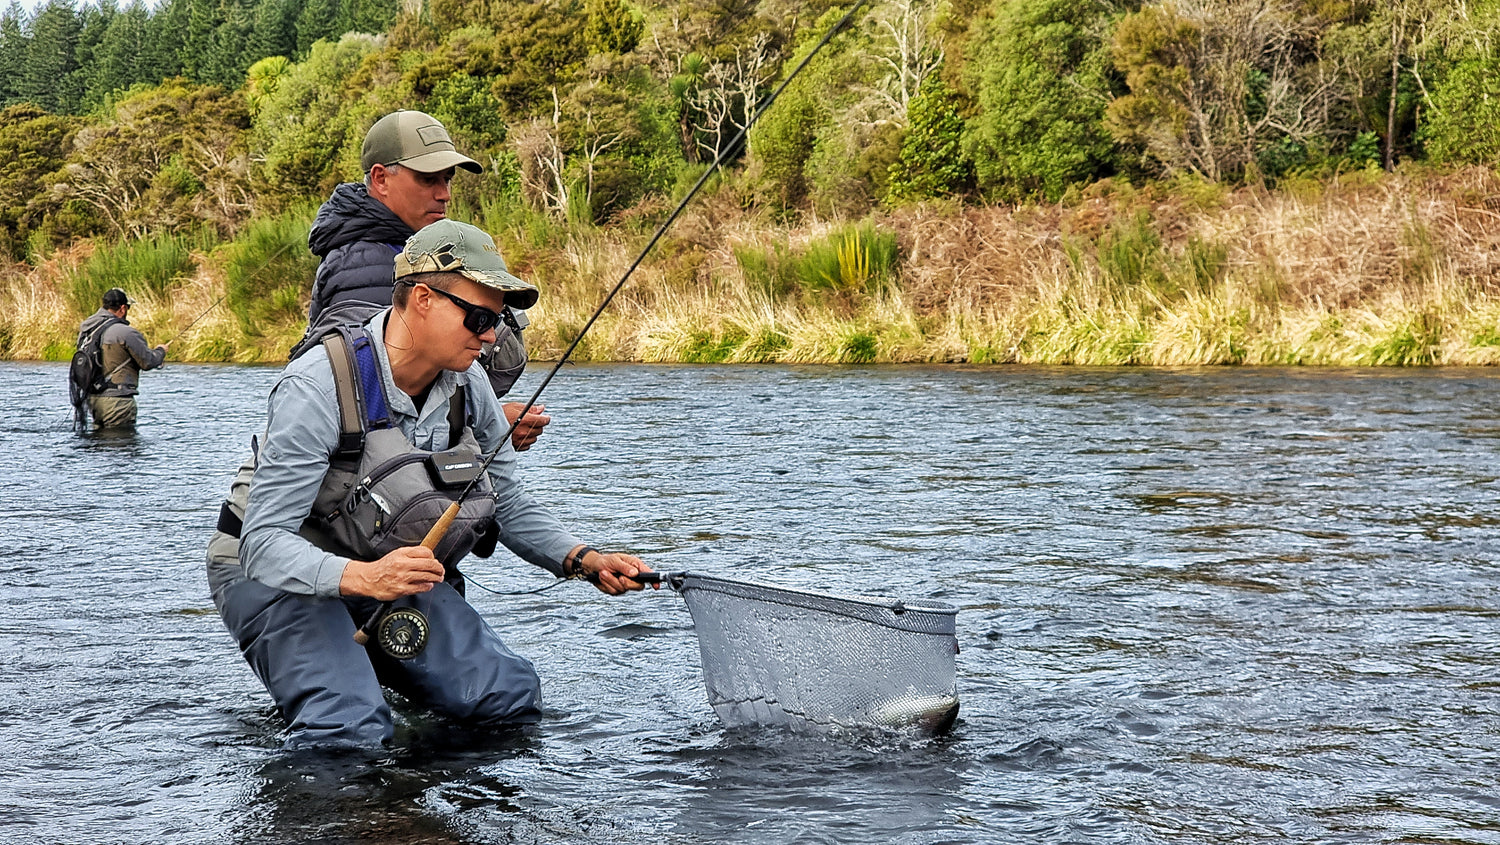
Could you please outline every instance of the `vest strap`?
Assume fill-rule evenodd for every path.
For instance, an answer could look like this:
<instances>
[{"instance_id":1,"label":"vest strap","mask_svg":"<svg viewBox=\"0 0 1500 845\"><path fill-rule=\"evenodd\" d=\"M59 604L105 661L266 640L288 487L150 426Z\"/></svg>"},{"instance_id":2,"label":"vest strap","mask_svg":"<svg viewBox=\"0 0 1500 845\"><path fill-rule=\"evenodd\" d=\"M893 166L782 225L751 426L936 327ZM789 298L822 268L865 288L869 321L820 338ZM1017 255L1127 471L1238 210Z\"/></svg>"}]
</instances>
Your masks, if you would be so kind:
<instances>
[{"instance_id":1,"label":"vest strap","mask_svg":"<svg viewBox=\"0 0 1500 845\"><path fill-rule=\"evenodd\" d=\"M354 374L355 365L353 352L347 339L341 331L334 331L325 336L323 340L334 378L335 390L339 408L340 432L337 447L333 456L335 460L357 461L363 449L365 431L363 405L359 393L360 380Z\"/></svg>"},{"instance_id":2,"label":"vest strap","mask_svg":"<svg viewBox=\"0 0 1500 845\"><path fill-rule=\"evenodd\" d=\"M366 431L391 428L389 407L372 338L362 329L340 329L327 334L323 340L332 370L339 407L340 435L334 459L357 461L363 450ZM464 386L460 385L451 398L448 414L450 448L459 442L467 423L467 394Z\"/></svg>"}]
</instances>

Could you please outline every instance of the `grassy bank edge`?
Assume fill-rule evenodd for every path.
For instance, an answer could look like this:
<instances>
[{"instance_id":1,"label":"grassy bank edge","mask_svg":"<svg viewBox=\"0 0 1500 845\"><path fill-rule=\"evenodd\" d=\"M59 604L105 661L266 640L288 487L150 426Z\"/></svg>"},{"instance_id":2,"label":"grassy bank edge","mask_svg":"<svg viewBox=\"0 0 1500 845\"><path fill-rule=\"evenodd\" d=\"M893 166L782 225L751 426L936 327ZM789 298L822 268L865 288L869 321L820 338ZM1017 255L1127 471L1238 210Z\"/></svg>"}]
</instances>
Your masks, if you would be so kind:
<instances>
[{"instance_id":1,"label":"grassy bank edge","mask_svg":"<svg viewBox=\"0 0 1500 845\"><path fill-rule=\"evenodd\" d=\"M1018 207L915 206L862 221L814 221L790 228L743 209L729 193L709 197L660 244L574 353L579 361L726 363L919 363L1127 365L1488 366L1500 363L1500 184L1491 170L1472 168L1450 173L1361 173L1269 191L1185 183L1154 191L1105 182L1055 205ZM140 301L131 319L156 344L202 317L172 345L169 361L279 363L301 333L308 279L278 280L279 288L248 289L235 263L246 250L233 243L195 245L192 272L165 284L128 286ZM481 208L458 214L495 233L514 269L543 288L528 340L534 360L556 360L646 239L639 225L580 230L510 209ZM84 298L103 282L83 280L99 246L80 242L38 264L0 269L0 359L65 360L71 356ZM874 240L893 237L895 266L881 270ZM305 231L305 223L280 226L283 255Z\"/></svg>"}]
</instances>

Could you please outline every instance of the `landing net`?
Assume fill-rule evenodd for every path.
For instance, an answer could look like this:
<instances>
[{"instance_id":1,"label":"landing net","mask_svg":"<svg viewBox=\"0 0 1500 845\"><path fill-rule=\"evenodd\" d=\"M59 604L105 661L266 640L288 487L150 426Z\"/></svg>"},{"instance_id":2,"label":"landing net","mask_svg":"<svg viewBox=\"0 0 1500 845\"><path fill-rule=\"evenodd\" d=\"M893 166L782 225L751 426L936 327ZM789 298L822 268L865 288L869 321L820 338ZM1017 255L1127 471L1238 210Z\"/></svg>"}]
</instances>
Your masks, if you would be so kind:
<instances>
[{"instance_id":1,"label":"landing net","mask_svg":"<svg viewBox=\"0 0 1500 845\"><path fill-rule=\"evenodd\" d=\"M838 596L681 572L670 583L682 594L695 622L708 700L725 725L869 725L939 732L950 726L959 708L955 684L955 607L939 603Z\"/></svg>"}]
</instances>

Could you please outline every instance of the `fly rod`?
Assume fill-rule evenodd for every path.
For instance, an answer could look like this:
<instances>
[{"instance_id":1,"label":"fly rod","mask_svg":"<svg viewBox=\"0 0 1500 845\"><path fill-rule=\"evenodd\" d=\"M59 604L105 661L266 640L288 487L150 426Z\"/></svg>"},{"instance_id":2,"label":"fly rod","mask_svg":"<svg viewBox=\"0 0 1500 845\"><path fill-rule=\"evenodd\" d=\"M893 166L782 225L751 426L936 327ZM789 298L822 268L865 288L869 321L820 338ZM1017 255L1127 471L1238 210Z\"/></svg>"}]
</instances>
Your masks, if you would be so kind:
<instances>
[{"instance_id":1,"label":"fly rod","mask_svg":"<svg viewBox=\"0 0 1500 845\"><path fill-rule=\"evenodd\" d=\"M581 342L583 338L665 233L714 174L721 170L724 162L739 150L751 128L827 43L847 26L867 0L856 0L848 12L826 32L821 39L772 93L761 100L747 122L713 161L654 234L619 280L611 288L573 340L547 373L511 423L498 445L484 457L478 471L428 532L420 544L433 551L458 515L463 502L472 492L492 461L510 440L516 428ZM355 642L364 645L374 635L391 608L391 601L384 602L354 634ZM403 608L401 621L406 631L422 638L424 646L427 627L419 612L412 608ZM421 649L420 645L412 648L412 655Z\"/></svg>"}]
</instances>

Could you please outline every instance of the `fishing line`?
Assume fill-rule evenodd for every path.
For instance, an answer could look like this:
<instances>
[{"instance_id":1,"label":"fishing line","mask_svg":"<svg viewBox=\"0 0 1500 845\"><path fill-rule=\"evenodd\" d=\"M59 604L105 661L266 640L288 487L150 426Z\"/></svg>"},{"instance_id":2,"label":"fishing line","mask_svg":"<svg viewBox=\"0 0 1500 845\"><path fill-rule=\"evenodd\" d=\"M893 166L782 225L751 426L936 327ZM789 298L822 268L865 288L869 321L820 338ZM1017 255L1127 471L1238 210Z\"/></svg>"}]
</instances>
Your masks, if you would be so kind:
<instances>
[{"instance_id":1,"label":"fishing line","mask_svg":"<svg viewBox=\"0 0 1500 845\"><path fill-rule=\"evenodd\" d=\"M670 227L711 177L722 169L723 163L738 152L749 131L827 43L847 26L867 0L856 0L848 12L832 26L773 92L761 100L747 122L718 155L656 231L622 276L609 291L557 361L546 374L510 425L496 447L484 457L477 472L426 535L421 545L433 550L459 513L462 503L472 492L492 461L511 439L516 429L553 378L568 361L586 334ZM408 639L420 634L421 642L406 657L413 656L424 648L427 629L425 618L414 607L391 611L391 602L385 601L353 635L357 643L364 644L378 633L383 648L389 635L408 638L401 643L403 652L411 647Z\"/></svg>"}]
</instances>

